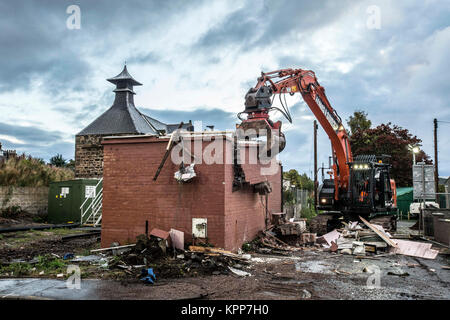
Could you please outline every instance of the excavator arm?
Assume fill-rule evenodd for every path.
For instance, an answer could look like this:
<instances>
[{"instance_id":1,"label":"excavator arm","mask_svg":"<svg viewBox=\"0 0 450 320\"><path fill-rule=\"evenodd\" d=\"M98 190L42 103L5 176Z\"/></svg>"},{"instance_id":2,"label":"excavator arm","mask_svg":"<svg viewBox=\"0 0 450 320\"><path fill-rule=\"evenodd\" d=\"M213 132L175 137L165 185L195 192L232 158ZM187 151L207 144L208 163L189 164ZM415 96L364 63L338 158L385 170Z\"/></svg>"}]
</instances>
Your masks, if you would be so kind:
<instances>
[{"instance_id":1,"label":"excavator arm","mask_svg":"<svg viewBox=\"0 0 450 320\"><path fill-rule=\"evenodd\" d=\"M281 99L281 95L286 94L293 95L298 92L309 107L328 136L331 142L335 160L333 165L335 188L335 199L338 200L339 189L347 190L349 181L350 170L348 164L353 161L353 158L347 133L338 114L332 107L325 94L325 90L319 83L313 71L300 69L284 69L266 73L262 73L257 82L256 86L250 89L246 95L245 100L245 110L237 115L242 121L239 127L244 129L255 128L259 129L266 127L270 130L277 130L281 134L281 121L274 123L269 119L269 111L276 109L280 111L290 122L292 122L288 107L284 106ZM272 106L273 99L273 95L279 95L283 110ZM241 114L243 113L247 114L247 119L242 119Z\"/></svg>"}]
</instances>

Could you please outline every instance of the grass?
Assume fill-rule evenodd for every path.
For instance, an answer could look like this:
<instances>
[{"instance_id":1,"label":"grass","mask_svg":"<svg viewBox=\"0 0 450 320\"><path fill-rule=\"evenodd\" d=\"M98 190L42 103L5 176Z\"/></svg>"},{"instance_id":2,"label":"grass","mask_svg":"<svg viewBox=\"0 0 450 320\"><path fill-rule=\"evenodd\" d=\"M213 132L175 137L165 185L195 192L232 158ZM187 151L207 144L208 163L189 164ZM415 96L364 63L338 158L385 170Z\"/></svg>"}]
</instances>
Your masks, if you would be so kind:
<instances>
[{"instance_id":1,"label":"grass","mask_svg":"<svg viewBox=\"0 0 450 320\"><path fill-rule=\"evenodd\" d=\"M53 272L57 272L59 273L66 269L66 261L59 258L54 257L47 255L43 256L38 256L38 262L36 265L36 269L38 269L47 273Z\"/></svg>"},{"instance_id":2,"label":"grass","mask_svg":"<svg viewBox=\"0 0 450 320\"><path fill-rule=\"evenodd\" d=\"M25 276L39 275L42 270L46 276L61 273L65 273L67 266L67 261L48 255L38 256L37 258L38 262L34 264L27 262L18 262L3 266L0 266L0 275L7 275L16 277Z\"/></svg>"},{"instance_id":3,"label":"grass","mask_svg":"<svg viewBox=\"0 0 450 320\"><path fill-rule=\"evenodd\" d=\"M0 165L0 185L5 186L32 187L47 186L54 181L61 181L73 179L74 175L73 171L67 168L53 167L45 164L42 160L29 157L22 158L12 158L1 164Z\"/></svg>"},{"instance_id":4,"label":"grass","mask_svg":"<svg viewBox=\"0 0 450 320\"><path fill-rule=\"evenodd\" d=\"M7 274L7 275L11 275L17 277L27 275L29 275L32 269L32 268L31 264L25 263L13 263L6 266L0 266L0 275Z\"/></svg>"}]
</instances>

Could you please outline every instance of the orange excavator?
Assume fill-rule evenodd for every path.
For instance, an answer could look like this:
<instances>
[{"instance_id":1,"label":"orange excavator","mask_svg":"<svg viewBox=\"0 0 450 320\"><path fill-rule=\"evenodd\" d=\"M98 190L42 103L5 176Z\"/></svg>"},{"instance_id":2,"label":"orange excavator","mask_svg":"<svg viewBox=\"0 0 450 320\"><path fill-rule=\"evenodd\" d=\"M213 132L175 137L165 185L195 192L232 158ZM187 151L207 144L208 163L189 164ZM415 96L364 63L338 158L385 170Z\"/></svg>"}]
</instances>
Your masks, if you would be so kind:
<instances>
[{"instance_id":1,"label":"orange excavator","mask_svg":"<svg viewBox=\"0 0 450 320\"><path fill-rule=\"evenodd\" d=\"M237 115L242 122L237 127L246 133L253 130L255 136L267 135L268 155L272 157L283 150L286 144L285 136L281 131L282 121L272 122L268 113L273 110L278 110L292 123L292 119L285 98L285 94L293 95L299 93L319 122L331 141L333 156L332 173L330 170L330 179L325 179L319 188L317 209L327 212L338 212L348 220L362 216L369 218L382 215L391 217L395 221L396 203L395 181L390 179L389 169L390 165L384 161L390 156L360 155L354 156L351 150L349 138L341 119L335 109L333 109L325 94L325 90L319 83L313 71L300 69L284 69L260 74L256 86L250 89L245 96L245 110ZM278 95L282 108L273 107L274 95ZM243 113L248 116L243 119ZM274 145L278 150L273 150Z\"/></svg>"}]
</instances>

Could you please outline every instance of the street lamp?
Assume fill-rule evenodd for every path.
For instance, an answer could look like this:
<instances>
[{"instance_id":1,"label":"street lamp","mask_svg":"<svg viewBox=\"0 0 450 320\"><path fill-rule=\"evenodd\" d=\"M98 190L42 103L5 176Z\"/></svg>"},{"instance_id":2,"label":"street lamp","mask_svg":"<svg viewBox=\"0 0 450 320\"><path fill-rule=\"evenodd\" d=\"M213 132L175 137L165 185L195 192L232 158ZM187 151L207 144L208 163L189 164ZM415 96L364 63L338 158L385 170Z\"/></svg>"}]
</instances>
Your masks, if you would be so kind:
<instances>
[{"instance_id":1,"label":"street lamp","mask_svg":"<svg viewBox=\"0 0 450 320\"><path fill-rule=\"evenodd\" d=\"M420 151L420 149L419 145L409 145L408 148L411 152L412 150L413 158L413 165L417 164L416 163L416 153L417 155Z\"/></svg>"}]
</instances>

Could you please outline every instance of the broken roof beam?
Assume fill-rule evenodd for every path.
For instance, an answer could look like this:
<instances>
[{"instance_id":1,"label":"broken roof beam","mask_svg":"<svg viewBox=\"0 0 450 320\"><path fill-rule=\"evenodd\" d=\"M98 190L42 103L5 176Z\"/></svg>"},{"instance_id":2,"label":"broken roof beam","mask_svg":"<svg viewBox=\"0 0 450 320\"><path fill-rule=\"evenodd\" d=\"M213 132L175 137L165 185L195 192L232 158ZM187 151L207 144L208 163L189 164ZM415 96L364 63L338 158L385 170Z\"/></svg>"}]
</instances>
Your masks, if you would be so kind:
<instances>
[{"instance_id":1,"label":"broken roof beam","mask_svg":"<svg viewBox=\"0 0 450 320\"><path fill-rule=\"evenodd\" d=\"M166 151L160 164L157 170L153 179L155 181L156 181L169 155L176 143L175 141L174 143L174 136L178 134L183 125L183 122L181 122L178 127L178 129L171 134L170 139L166 148Z\"/></svg>"},{"instance_id":2,"label":"broken roof beam","mask_svg":"<svg viewBox=\"0 0 450 320\"><path fill-rule=\"evenodd\" d=\"M368 227L374 232L389 245L395 248L398 248L398 245L393 241L392 241L386 233L377 228L366 220L360 216L359 215L360 220Z\"/></svg>"}]
</instances>

